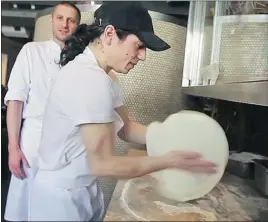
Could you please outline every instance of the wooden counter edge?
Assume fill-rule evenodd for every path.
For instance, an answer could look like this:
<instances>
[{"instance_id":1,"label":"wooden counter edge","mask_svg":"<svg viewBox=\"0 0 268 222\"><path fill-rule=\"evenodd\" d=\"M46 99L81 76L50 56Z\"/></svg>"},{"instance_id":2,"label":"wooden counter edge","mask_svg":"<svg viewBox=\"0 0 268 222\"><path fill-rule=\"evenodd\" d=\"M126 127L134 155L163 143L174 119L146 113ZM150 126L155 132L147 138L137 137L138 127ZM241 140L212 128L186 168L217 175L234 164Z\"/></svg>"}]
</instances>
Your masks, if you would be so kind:
<instances>
[{"instance_id":1,"label":"wooden counter edge","mask_svg":"<svg viewBox=\"0 0 268 222\"><path fill-rule=\"evenodd\" d=\"M131 148L129 149L128 150L127 156L147 156L147 151L146 150L142 150Z\"/></svg>"}]
</instances>

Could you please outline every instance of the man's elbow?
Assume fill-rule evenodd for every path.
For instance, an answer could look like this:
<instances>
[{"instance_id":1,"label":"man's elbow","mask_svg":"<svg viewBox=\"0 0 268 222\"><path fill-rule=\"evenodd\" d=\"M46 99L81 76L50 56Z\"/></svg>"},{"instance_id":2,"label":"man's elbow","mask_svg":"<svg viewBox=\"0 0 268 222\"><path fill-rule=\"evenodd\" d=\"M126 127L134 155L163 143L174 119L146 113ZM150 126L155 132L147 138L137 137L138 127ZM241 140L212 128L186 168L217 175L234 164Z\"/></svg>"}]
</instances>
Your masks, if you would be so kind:
<instances>
[{"instance_id":1,"label":"man's elbow","mask_svg":"<svg viewBox=\"0 0 268 222\"><path fill-rule=\"evenodd\" d=\"M130 136L130 129L129 124L125 124L122 128L118 133L118 137L122 140L126 142L131 142L129 138Z\"/></svg>"},{"instance_id":2,"label":"man's elbow","mask_svg":"<svg viewBox=\"0 0 268 222\"><path fill-rule=\"evenodd\" d=\"M124 132L124 126L117 134L120 139L125 141Z\"/></svg>"}]
</instances>

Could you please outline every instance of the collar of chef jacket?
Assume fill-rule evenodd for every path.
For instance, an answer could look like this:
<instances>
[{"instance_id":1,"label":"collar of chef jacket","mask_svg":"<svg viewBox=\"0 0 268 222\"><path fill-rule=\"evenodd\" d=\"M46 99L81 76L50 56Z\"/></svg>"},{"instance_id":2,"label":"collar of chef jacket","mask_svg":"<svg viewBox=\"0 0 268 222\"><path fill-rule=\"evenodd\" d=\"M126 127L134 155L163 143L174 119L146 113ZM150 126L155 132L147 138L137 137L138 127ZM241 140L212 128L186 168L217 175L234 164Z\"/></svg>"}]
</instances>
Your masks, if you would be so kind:
<instances>
[{"instance_id":1,"label":"collar of chef jacket","mask_svg":"<svg viewBox=\"0 0 268 222\"><path fill-rule=\"evenodd\" d=\"M47 42L47 52L49 56L51 61L49 62L55 62L55 60L58 64L60 58L61 48L54 40L51 40Z\"/></svg>"}]
</instances>

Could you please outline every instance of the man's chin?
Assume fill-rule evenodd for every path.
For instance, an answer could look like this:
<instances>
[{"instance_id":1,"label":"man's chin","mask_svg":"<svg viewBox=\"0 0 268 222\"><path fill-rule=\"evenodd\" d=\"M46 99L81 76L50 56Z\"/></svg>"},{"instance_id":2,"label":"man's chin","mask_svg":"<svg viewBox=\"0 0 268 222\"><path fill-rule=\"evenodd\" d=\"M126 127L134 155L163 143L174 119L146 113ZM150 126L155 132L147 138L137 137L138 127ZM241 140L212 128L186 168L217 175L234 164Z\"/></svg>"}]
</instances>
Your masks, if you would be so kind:
<instances>
[{"instance_id":1,"label":"man's chin","mask_svg":"<svg viewBox=\"0 0 268 222\"><path fill-rule=\"evenodd\" d=\"M125 68L122 73L124 74L128 74L131 70L133 70L134 67L130 68Z\"/></svg>"},{"instance_id":2,"label":"man's chin","mask_svg":"<svg viewBox=\"0 0 268 222\"><path fill-rule=\"evenodd\" d=\"M56 37L59 41L64 42L68 39L69 36L56 36Z\"/></svg>"},{"instance_id":3,"label":"man's chin","mask_svg":"<svg viewBox=\"0 0 268 222\"><path fill-rule=\"evenodd\" d=\"M114 69L112 70L114 71L121 74L128 74L130 70L128 69L119 70L118 68L118 70Z\"/></svg>"},{"instance_id":4,"label":"man's chin","mask_svg":"<svg viewBox=\"0 0 268 222\"><path fill-rule=\"evenodd\" d=\"M128 74L130 70L125 70L120 73L122 74Z\"/></svg>"}]
</instances>

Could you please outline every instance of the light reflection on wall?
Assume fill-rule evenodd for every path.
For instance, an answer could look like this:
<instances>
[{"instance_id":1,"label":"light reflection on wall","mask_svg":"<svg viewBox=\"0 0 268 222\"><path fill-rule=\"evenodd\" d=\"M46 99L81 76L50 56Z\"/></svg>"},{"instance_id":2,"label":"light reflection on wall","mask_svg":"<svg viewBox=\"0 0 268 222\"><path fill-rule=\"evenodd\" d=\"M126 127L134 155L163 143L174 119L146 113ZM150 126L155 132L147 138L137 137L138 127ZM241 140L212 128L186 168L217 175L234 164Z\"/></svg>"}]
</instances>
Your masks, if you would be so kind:
<instances>
[{"instance_id":1,"label":"light reflection on wall","mask_svg":"<svg viewBox=\"0 0 268 222\"><path fill-rule=\"evenodd\" d=\"M1 68L1 83L5 88L6 84L7 80L6 81L7 73L7 69L8 59L8 55L3 53L1 55L1 63L2 61Z\"/></svg>"}]
</instances>

